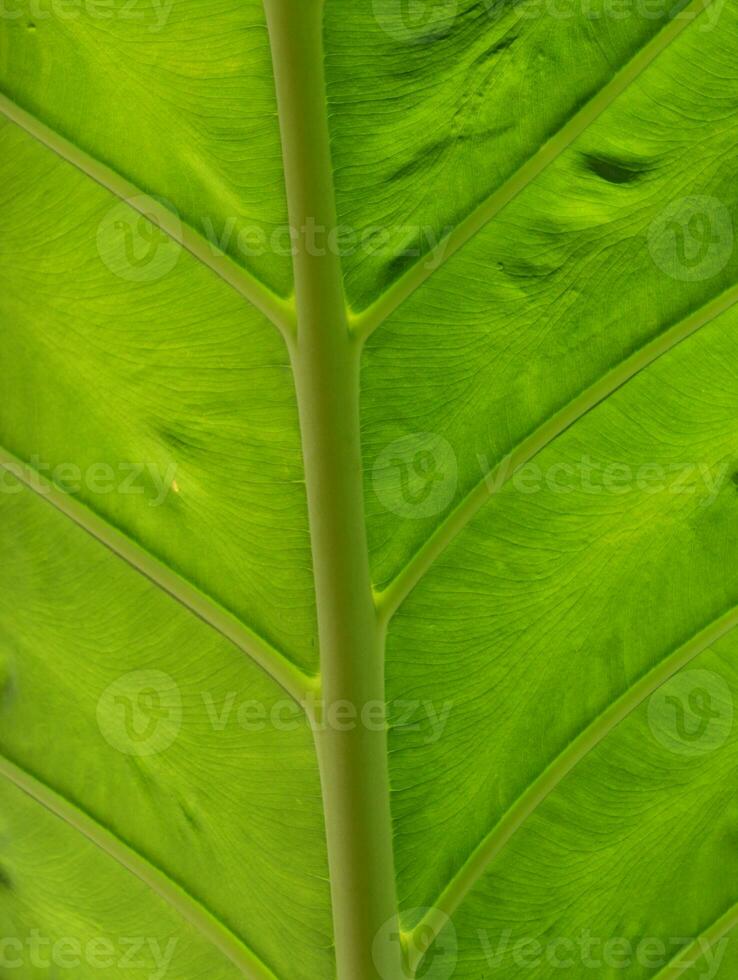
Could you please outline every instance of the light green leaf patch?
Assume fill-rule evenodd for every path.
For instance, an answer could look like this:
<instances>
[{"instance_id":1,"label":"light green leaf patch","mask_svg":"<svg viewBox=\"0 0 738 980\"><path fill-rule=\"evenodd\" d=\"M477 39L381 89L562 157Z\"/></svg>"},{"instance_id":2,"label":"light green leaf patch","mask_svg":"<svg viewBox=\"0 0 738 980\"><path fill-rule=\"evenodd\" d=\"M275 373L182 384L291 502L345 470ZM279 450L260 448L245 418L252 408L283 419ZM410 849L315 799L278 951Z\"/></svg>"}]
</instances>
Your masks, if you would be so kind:
<instances>
[{"instance_id":1,"label":"light green leaf patch","mask_svg":"<svg viewBox=\"0 0 738 980\"><path fill-rule=\"evenodd\" d=\"M24 978L117 976L270 980L510 980L535 977L732 980L737 968L736 762L738 478L736 69L738 12L720 2L661 7L447 0L431 5L298 0L184 0L123 4L21 7L0 20L0 361L0 974Z\"/></svg>"}]
</instances>

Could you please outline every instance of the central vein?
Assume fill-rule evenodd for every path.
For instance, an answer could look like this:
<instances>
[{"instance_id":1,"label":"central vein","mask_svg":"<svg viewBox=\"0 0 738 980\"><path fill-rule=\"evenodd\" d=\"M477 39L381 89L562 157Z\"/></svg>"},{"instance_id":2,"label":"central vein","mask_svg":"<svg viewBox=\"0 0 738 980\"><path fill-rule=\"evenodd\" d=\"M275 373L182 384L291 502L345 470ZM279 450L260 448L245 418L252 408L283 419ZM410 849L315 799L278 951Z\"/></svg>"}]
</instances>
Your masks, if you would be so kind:
<instances>
[{"instance_id":1,"label":"central vein","mask_svg":"<svg viewBox=\"0 0 738 980\"><path fill-rule=\"evenodd\" d=\"M298 337L290 344L300 420L312 548L320 645L321 699L327 717L335 717L334 707L349 705L354 718L363 718L365 706L384 705L384 634L377 617L371 581L364 512L359 417L359 366L361 346L348 327L341 263L336 250L315 250L308 229L320 228L328 233L337 226L323 65L322 4L319 0L265 0L277 93L291 233L295 244L294 269ZM395 941L397 913L389 793L386 726L317 725L316 746L320 766L330 874L338 980L395 980L402 977L400 945Z\"/></svg>"}]
</instances>

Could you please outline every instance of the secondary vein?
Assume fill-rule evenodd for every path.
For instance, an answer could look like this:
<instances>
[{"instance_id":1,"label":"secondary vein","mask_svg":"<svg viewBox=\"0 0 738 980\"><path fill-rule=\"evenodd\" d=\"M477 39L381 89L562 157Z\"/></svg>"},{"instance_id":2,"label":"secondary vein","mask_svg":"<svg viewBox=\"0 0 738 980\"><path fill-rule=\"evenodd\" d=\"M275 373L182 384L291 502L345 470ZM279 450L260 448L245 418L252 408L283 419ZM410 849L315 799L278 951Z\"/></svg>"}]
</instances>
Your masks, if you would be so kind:
<instances>
[{"instance_id":1,"label":"secondary vein","mask_svg":"<svg viewBox=\"0 0 738 980\"><path fill-rule=\"evenodd\" d=\"M509 178L450 232L436 247L436 253L442 256L440 261L419 261L382 294L376 302L360 313L351 315L350 321L353 329L360 338L366 339L443 264L496 216L571 145L655 60L707 7L712 0L693 0L673 18L590 100L556 133L552 136Z\"/></svg>"},{"instance_id":2,"label":"secondary vein","mask_svg":"<svg viewBox=\"0 0 738 980\"><path fill-rule=\"evenodd\" d=\"M385 621L389 620L436 560L463 530L487 501L504 487L514 474L576 422L620 387L688 337L738 303L738 283L705 305L670 327L612 369L527 436L487 474L480 481L448 516L389 585L376 596L378 611Z\"/></svg>"},{"instance_id":3,"label":"secondary vein","mask_svg":"<svg viewBox=\"0 0 738 980\"><path fill-rule=\"evenodd\" d=\"M0 92L0 113L45 146L141 214L147 217L154 213L158 227L207 267L269 319L288 341L295 333L295 316L292 304L275 294L203 236L123 176L76 145Z\"/></svg>"},{"instance_id":4,"label":"secondary vein","mask_svg":"<svg viewBox=\"0 0 738 980\"><path fill-rule=\"evenodd\" d=\"M675 980L704 957L708 949L714 946L728 935L738 924L738 902L720 917L662 970L654 976L653 980Z\"/></svg>"},{"instance_id":5,"label":"secondary vein","mask_svg":"<svg viewBox=\"0 0 738 980\"><path fill-rule=\"evenodd\" d=\"M4 755L0 755L0 775L90 841L144 883L223 954L250 980L276 980L275 975L260 959L205 906L171 879L163 870L114 835L111 831L50 787Z\"/></svg>"},{"instance_id":6,"label":"secondary vein","mask_svg":"<svg viewBox=\"0 0 738 980\"><path fill-rule=\"evenodd\" d=\"M0 466L63 514L236 646L288 693L303 709L317 690L318 682L301 671L292 661L247 627L220 605L76 498L60 489L26 463L0 446Z\"/></svg>"},{"instance_id":7,"label":"secondary vein","mask_svg":"<svg viewBox=\"0 0 738 980\"><path fill-rule=\"evenodd\" d=\"M482 841L441 893L429 911L412 933L418 937L437 936L449 918L464 900L486 872L490 865L524 823L570 772L646 699L675 674L699 655L738 626L738 607L734 607L701 630L642 677L580 733L529 786ZM407 943L410 950L413 972L424 956L416 950L427 949L427 943L411 942ZM678 975L666 973L659 980Z\"/></svg>"}]
</instances>

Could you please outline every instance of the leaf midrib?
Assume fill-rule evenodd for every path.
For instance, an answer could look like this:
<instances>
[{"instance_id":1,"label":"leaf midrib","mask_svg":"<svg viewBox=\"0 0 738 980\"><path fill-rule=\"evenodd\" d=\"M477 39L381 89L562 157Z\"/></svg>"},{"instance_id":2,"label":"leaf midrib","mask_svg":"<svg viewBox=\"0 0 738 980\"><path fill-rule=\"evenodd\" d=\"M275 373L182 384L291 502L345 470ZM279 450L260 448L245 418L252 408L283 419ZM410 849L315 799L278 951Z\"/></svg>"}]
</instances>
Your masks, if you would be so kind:
<instances>
[{"instance_id":1,"label":"leaf midrib","mask_svg":"<svg viewBox=\"0 0 738 980\"><path fill-rule=\"evenodd\" d=\"M693 0L678 16L683 22L672 21L635 55L607 85L498 190L460 224L447 238L444 259L432 269L424 268L420 262L380 297L373 305L358 316L349 314L353 331L364 339L375 329L443 263L494 217L572 143L652 62L706 7L705 0ZM225 256L209 261L202 255L204 239L185 225L182 241L167 228L163 229L267 316L281 329L288 343L294 334L294 314L290 306L270 292L264 285ZM79 149L0 93L0 112L15 122L37 139L120 198L141 193L136 187ZM89 527L71 514L72 505L83 506L70 499L70 507L60 509L88 531ZM208 615L200 616L219 632L229 636L213 622L211 608ZM137 562L128 562L160 585L160 581L142 569ZM301 683L306 681L311 688L314 681L299 672ZM253 634L241 623L239 628L253 640ZM121 549L111 548L121 557L128 561ZM282 655L270 649L268 657ZM126 185L124 194L114 190ZM207 599L208 607L215 607L214 601ZM180 595L165 589L181 601ZM259 975L272 979L270 972ZM139 548L131 540L130 547ZM184 602L193 611L192 605Z\"/></svg>"},{"instance_id":2,"label":"leaf midrib","mask_svg":"<svg viewBox=\"0 0 738 980\"><path fill-rule=\"evenodd\" d=\"M551 164L610 106L707 7L714 0L691 0L687 7L680 11L637 52L625 65L522 165L437 244L436 251L442 252L442 258L431 265L421 259L363 311L357 313L346 307L346 315L352 331L362 340L366 339L414 292L499 213ZM162 229L272 321L290 344L296 334L296 314L293 298L285 301L253 275L236 263L185 222L180 222L184 233L179 237L172 225ZM131 204L130 197L147 196L133 182L74 143L0 91L0 112L34 138L116 196L144 214L145 209Z\"/></svg>"},{"instance_id":3,"label":"leaf midrib","mask_svg":"<svg viewBox=\"0 0 738 980\"><path fill-rule=\"evenodd\" d=\"M527 162L446 237L442 262L430 270L420 262L363 313L350 319L357 334L365 338L377 327L418 287L496 215L570 145L705 9L709 0L694 0L653 38ZM296 326L294 306L282 300L257 279L238 267L225 254L206 256L207 243L198 233L183 223L184 234L178 238L171 227L164 230L268 317L283 333L288 344L294 337ZM4 94L0 92L0 112L54 152L122 200L143 194L133 183L74 144ZM389 619L409 591L407 580L415 576L415 566L431 551L434 559L460 531L488 498L484 479L424 545L390 586L378 594L378 607ZM316 681L299 672L300 676L288 678L289 688L279 679L280 684L302 700L314 690ZM204 597L211 608L203 618L220 633L233 640L234 620L227 631L215 623L225 614L210 597ZM235 641L240 648L269 646L243 624L238 623L239 640ZM276 658L284 660L290 669L294 666L283 654L270 648L259 649L257 661ZM447 531L459 512L463 514L461 526L448 537ZM193 611L193 603L185 601L169 587L168 592ZM525 462L539 451L541 446L528 454ZM158 585L159 576L147 576ZM182 580L189 590L195 588ZM130 562L141 571L139 563ZM436 553L435 544L442 545Z\"/></svg>"},{"instance_id":4,"label":"leaf midrib","mask_svg":"<svg viewBox=\"0 0 738 980\"><path fill-rule=\"evenodd\" d=\"M630 59L610 81L500 187L496 190L440 242L444 258L431 268L420 261L361 314L346 310L350 327L362 343L428 278L496 216L546 168L558 158L652 63L706 8L712 0L691 0L688 6L680 12ZM163 229L270 319L282 333L289 348L296 338L296 313L293 300L289 303L282 300L262 283L222 253L217 258L204 256L206 240L183 222L182 226L192 241L180 240L169 227ZM126 178L84 151L0 91L0 112L58 155L123 200L143 193ZM379 614L389 620L416 582L408 587L407 582L428 553L433 553L432 561L460 531L488 498L484 491L484 479L423 546L387 588L376 593ZM461 510L465 516L458 529L449 537L446 532ZM308 678L308 691L313 692L317 680ZM443 545L437 552L434 547L440 541Z\"/></svg>"}]
</instances>

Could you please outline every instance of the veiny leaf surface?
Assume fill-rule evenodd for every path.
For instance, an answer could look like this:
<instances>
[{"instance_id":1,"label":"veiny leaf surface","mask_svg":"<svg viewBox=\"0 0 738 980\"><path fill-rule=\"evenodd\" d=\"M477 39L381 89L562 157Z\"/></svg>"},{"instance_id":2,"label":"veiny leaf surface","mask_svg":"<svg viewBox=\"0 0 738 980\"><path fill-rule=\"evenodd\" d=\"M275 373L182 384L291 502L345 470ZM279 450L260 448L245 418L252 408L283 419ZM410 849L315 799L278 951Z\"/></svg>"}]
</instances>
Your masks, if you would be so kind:
<instances>
[{"instance_id":1,"label":"veiny leaf surface","mask_svg":"<svg viewBox=\"0 0 738 980\"><path fill-rule=\"evenodd\" d=\"M146 193L163 196L182 218L284 296L290 291L290 254L278 233L275 239L281 254L268 246L276 229L285 227L287 221L269 48L262 6L253 0L216 0L207 4L167 0L115 0L110 4L18 4L3 21L0 75L4 93L102 163L108 164Z\"/></svg>"},{"instance_id":2,"label":"veiny leaf surface","mask_svg":"<svg viewBox=\"0 0 738 980\"><path fill-rule=\"evenodd\" d=\"M13 382L5 387L2 445L49 477L56 472L84 502L246 622L261 637L277 644L308 669L315 664L312 585L294 392L284 345L270 323L178 246L159 252L160 269L126 264L116 224L133 236L133 247L146 257L140 216L13 125L2 130L5 153L4 266L8 280L1 299L6 321L0 340L4 362L13 366ZM154 279L149 282L132 279L140 269ZM115 274L122 259L128 279ZM28 175L21 190L16 174Z\"/></svg>"},{"instance_id":3,"label":"veiny leaf surface","mask_svg":"<svg viewBox=\"0 0 738 980\"><path fill-rule=\"evenodd\" d=\"M738 269L735 249L738 14L731 4L693 2L687 8L494 4L469 0L422 5L299 0L172 2L127 15L124 4L20 13L0 20L0 208L2 216L0 483L0 943L9 976L100 975L89 942L114 950L108 975L375 980L581 977L732 980L737 967L736 726L738 483ZM137 966L120 965L124 937L142 940ZM37 932L54 957L38 960Z\"/></svg>"},{"instance_id":4,"label":"veiny leaf surface","mask_svg":"<svg viewBox=\"0 0 738 980\"><path fill-rule=\"evenodd\" d=\"M454 503L471 491L484 475L527 436L651 340L667 331L735 283L738 264L731 233L738 205L733 108L738 97L738 82L734 76L736 10L725 8L716 31L690 30L675 41L584 134L460 252L450 258L390 319L369 343L365 367L365 441L370 479L374 461L388 443L410 432L428 432L444 438L453 449L457 474ZM368 496L377 578L384 583L422 545L439 521L438 514L396 521L369 490ZM699 197L716 240L699 262L681 271L666 228L663 255L655 249L654 228L671 204ZM607 179L594 168L603 159L627 169L626 179ZM698 241L686 239L687 260L700 259ZM689 74L690 87L680 83Z\"/></svg>"},{"instance_id":5,"label":"veiny leaf surface","mask_svg":"<svg viewBox=\"0 0 738 980\"><path fill-rule=\"evenodd\" d=\"M298 943L307 975L330 973L328 905L320 794L309 732L292 700L237 650L25 488L18 495L1 496L3 537L10 552L2 566L0 633L4 637L2 739L5 754L140 855L145 868L156 868L188 894L181 904L188 911L197 903L280 974L292 970L291 944ZM14 904L39 875L65 902L65 870L56 868L54 844L36 850L44 864L33 872L27 855L16 871L12 854L7 871L12 886L3 895ZM196 931L169 914L185 937ZM77 936L58 925L56 937ZM283 873L286 854L293 872Z\"/></svg>"},{"instance_id":6,"label":"veiny leaf surface","mask_svg":"<svg viewBox=\"0 0 738 980\"><path fill-rule=\"evenodd\" d=\"M346 261L348 299L360 310L374 300L403 272L434 247L538 150L544 142L566 124L582 103L596 95L665 22L665 8L652 10L649 16L631 9L627 17L609 18L605 2L590 3L587 16L550 17L543 4L489 4L466 0L407 7L391 0L362 4L341 0L326 7L328 97L331 113L339 218L361 236L376 228L389 239L376 256L358 248Z\"/></svg>"},{"instance_id":7,"label":"veiny leaf surface","mask_svg":"<svg viewBox=\"0 0 738 980\"><path fill-rule=\"evenodd\" d=\"M86 961L86 974L91 976L91 969L143 978L154 976L191 977L196 970L221 980L240 976L237 971L193 931L185 927L165 902L159 901L151 891L53 815L44 812L22 792L6 782L2 788L2 831L4 843L3 883L5 888L12 888L17 898L12 905L4 903L1 919L4 941L4 969L10 976L49 977L52 956L62 964L65 973L81 975L82 962ZM39 851L53 857L53 872L40 876L38 869ZM22 966L32 956L36 962Z\"/></svg>"}]
</instances>

